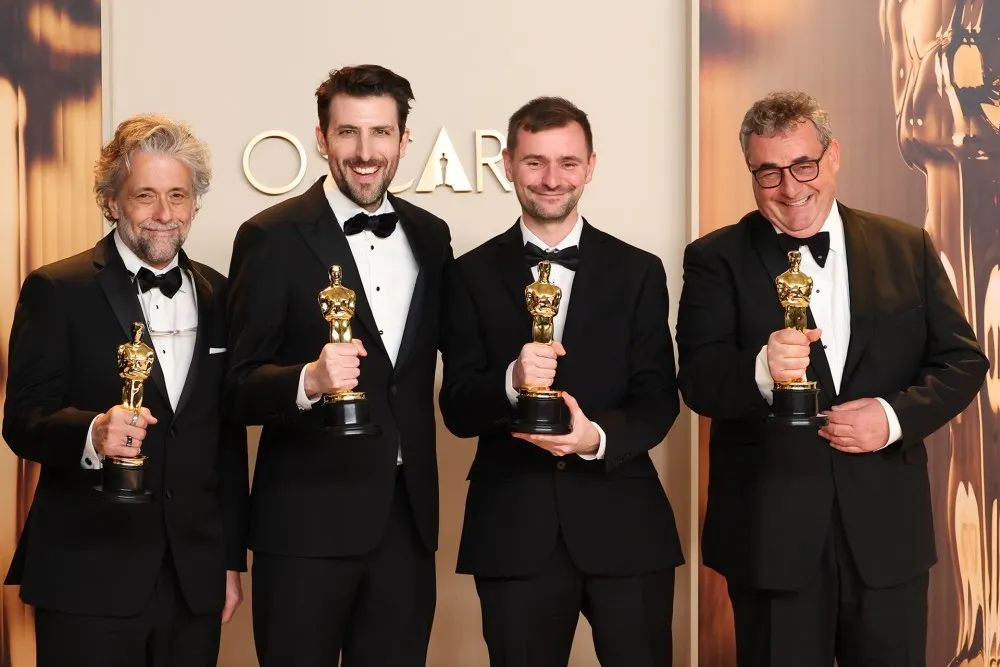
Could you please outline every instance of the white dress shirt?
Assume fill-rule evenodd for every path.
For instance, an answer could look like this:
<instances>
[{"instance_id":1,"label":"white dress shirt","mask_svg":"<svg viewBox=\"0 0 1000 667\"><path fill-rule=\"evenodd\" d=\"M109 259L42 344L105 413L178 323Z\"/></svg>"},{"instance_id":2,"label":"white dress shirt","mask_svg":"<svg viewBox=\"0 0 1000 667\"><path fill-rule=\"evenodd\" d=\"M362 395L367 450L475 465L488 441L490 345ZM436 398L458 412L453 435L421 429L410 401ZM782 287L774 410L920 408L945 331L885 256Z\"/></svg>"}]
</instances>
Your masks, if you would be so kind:
<instances>
[{"instance_id":1,"label":"white dress shirt","mask_svg":"<svg viewBox=\"0 0 1000 667\"><path fill-rule=\"evenodd\" d=\"M821 267L814 258L808 246L801 246L801 271L813 279L813 289L810 301L810 310L817 326L822 332L821 342L829 365L835 392L839 394L851 333L850 290L843 221L835 201L820 231L829 233L830 248L825 265ZM755 377L760 393L770 405L773 401L774 382L770 374L767 362L767 348L765 344L757 356ZM885 412L889 427L889 437L883 447L899 439L902 434L898 419L894 411L885 400L876 397ZM775 227L776 234L783 233Z\"/></svg>"},{"instance_id":2,"label":"white dress shirt","mask_svg":"<svg viewBox=\"0 0 1000 667\"><path fill-rule=\"evenodd\" d=\"M556 263L551 263L550 281L563 291L558 312L553 321L553 340L561 342L571 298L573 284L576 272ZM523 220L518 220L522 238L522 243L531 243L546 251L553 251L579 245L584 219L580 215L569 233L554 246L549 246L524 225ZM513 370L516 359L508 366L505 377L505 387L507 396L512 406L517 404L518 391L513 387ZM585 460L604 459L606 447L606 434L596 422L592 422L599 434L599 444L597 452L591 455L577 454ZM537 264L531 268L533 279L538 280L539 271Z\"/></svg>"},{"instance_id":3,"label":"white dress shirt","mask_svg":"<svg viewBox=\"0 0 1000 667\"><path fill-rule=\"evenodd\" d=\"M395 365L401 343L419 268L405 233L397 226L393 233L383 239L368 230L346 237L361 279L363 290L370 306L383 344L391 362ZM358 214L375 215L394 212L391 202L385 196L381 205L374 213L370 213L345 196L337 186L331 174L324 180L324 193L342 230L346 221ZM309 410L321 397L309 398L304 390L305 372L304 367L299 379L297 403L300 410ZM401 451L397 457L397 463L402 463Z\"/></svg>"},{"instance_id":4,"label":"white dress shirt","mask_svg":"<svg viewBox=\"0 0 1000 667\"><path fill-rule=\"evenodd\" d=\"M193 278L188 271L181 269L182 282L178 292L171 298L167 297L156 287L142 293L137 282L133 281L147 328L153 343L156 363L163 375L171 408L176 409L194 353L198 316ZM174 257L165 268L157 269L143 262L124 243L116 230L113 240L126 268L134 277L142 267L159 276L178 265L178 256ZM102 468L101 459L94 447L92 436L92 421L80 462L84 468L97 469Z\"/></svg>"}]
</instances>

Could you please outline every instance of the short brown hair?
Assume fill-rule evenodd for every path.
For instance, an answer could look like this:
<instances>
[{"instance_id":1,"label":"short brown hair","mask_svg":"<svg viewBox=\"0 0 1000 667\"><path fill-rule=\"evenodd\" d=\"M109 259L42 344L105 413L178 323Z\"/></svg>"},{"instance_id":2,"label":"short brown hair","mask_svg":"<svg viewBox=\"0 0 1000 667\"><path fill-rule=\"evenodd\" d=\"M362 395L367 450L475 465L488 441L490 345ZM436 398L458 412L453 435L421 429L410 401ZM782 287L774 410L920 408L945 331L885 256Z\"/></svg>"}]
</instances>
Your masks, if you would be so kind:
<instances>
[{"instance_id":1,"label":"short brown hair","mask_svg":"<svg viewBox=\"0 0 1000 667\"><path fill-rule=\"evenodd\" d=\"M537 97L518 109L510 118L507 133L507 150L513 154L517 144L517 133L522 129L534 133L548 129L564 127L575 121L582 127L586 140L588 152L593 152L593 144L592 131L587 114L566 99L559 97Z\"/></svg>"},{"instance_id":2,"label":"short brown hair","mask_svg":"<svg viewBox=\"0 0 1000 667\"><path fill-rule=\"evenodd\" d=\"M745 114L740 131L740 143L745 159L747 155L749 138L753 134L764 136L772 136L791 131L800 123L809 121L816 127L822 145L825 150L832 139L832 130L827 113L815 98L801 91L776 91L755 102Z\"/></svg>"},{"instance_id":3,"label":"short brown hair","mask_svg":"<svg viewBox=\"0 0 1000 667\"><path fill-rule=\"evenodd\" d=\"M405 128L410 106L409 102L415 98L408 80L379 65L367 64L331 70L327 79L320 84L315 93L317 101L317 111L320 128L325 136L329 126L329 105L335 95L344 94L353 97L361 97L392 96L397 106L397 115L400 134Z\"/></svg>"},{"instance_id":4,"label":"short brown hair","mask_svg":"<svg viewBox=\"0 0 1000 667\"><path fill-rule=\"evenodd\" d=\"M116 129L114 136L102 149L101 154L95 165L95 180L94 189L97 202L107 220L116 223L108 203L115 197L131 171L131 158L135 151L171 156L187 166L191 174L193 191L197 206L209 187L211 176L208 146L195 136L187 125L164 115L154 114L139 114L122 121Z\"/></svg>"}]
</instances>

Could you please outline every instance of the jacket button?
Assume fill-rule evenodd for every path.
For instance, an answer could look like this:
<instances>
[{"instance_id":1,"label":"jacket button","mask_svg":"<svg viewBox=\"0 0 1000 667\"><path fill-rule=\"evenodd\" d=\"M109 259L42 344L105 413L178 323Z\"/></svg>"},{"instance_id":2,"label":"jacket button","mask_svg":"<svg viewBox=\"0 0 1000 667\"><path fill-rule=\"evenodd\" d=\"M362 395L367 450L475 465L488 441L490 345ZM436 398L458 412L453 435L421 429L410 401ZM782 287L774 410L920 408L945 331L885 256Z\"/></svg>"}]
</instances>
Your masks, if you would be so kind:
<instances>
[{"instance_id":1,"label":"jacket button","mask_svg":"<svg viewBox=\"0 0 1000 667\"><path fill-rule=\"evenodd\" d=\"M176 437L177 433L176 427L171 427L168 432L169 436L172 437Z\"/></svg>"},{"instance_id":2,"label":"jacket button","mask_svg":"<svg viewBox=\"0 0 1000 667\"><path fill-rule=\"evenodd\" d=\"M166 489L164 493L164 495L167 500L171 500L173 497L173 493L172 489Z\"/></svg>"},{"instance_id":3,"label":"jacket button","mask_svg":"<svg viewBox=\"0 0 1000 667\"><path fill-rule=\"evenodd\" d=\"M560 471L561 471L565 470L567 465L565 461L559 460L556 464L556 469Z\"/></svg>"},{"instance_id":4,"label":"jacket button","mask_svg":"<svg viewBox=\"0 0 1000 667\"><path fill-rule=\"evenodd\" d=\"M393 384L391 385L390 386L390 393L393 397L397 394L398 388L397 390L397 385Z\"/></svg>"}]
</instances>

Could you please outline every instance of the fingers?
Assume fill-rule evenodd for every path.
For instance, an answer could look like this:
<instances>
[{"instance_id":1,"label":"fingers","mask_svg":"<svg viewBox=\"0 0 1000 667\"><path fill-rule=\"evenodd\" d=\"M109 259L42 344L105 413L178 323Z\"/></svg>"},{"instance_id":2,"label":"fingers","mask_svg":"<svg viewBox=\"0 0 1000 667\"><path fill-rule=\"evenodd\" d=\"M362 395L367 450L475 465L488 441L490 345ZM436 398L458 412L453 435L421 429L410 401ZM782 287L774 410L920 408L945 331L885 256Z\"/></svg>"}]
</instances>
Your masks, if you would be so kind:
<instances>
[{"instance_id":1,"label":"fingers","mask_svg":"<svg viewBox=\"0 0 1000 667\"><path fill-rule=\"evenodd\" d=\"M868 405L872 399L864 398L848 401L831 407L831 411L850 411L862 409Z\"/></svg>"},{"instance_id":2,"label":"fingers","mask_svg":"<svg viewBox=\"0 0 1000 667\"><path fill-rule=\"evenodd\" d=\"M352 342L356 347L358 351L357 354L360 356L365 357L367 356L367 352L361 339L353 338Z\"/></svg>"},{"instance_id":3,"label":"fingers","mask_svg":"<svg viewBox=\"0 0 1000 667\"><path fill-rule=\"evenodd\" d=\"M817 328L810 330L806 330L804 333L808 341L811 343L818 341L821 337L822 333L821 329Z\"/></svg>"},{"instance_id":4,"label":"fingers","mask_svg":"<svg viewBox=\"0 0 1000 667\"><path fill-rule=\"evenodd\" d=\"M553 341L550 347L558 356L562 356L566 354L566 351L563 345L558 341Z\"/></svg>"}]
</instances>

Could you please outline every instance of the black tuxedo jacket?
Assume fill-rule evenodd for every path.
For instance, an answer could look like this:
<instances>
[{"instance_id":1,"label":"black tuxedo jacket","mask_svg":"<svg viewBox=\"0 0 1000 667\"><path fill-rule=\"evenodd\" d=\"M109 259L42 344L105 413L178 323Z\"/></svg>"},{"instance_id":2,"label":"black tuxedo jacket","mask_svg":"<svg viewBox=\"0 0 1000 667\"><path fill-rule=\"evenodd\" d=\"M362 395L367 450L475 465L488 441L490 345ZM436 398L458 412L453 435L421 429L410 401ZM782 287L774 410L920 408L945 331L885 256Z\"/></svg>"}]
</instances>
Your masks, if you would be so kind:
<instances>
[{"instance_id":1,"label":"black tuxedo jacket","mask_svg":"<svg viewBox=\"0 0 1000 667\"><path fill-rule=\"evenodd\" d=\"M524 288L534 280L525 258L518 224L457 260L449 282L444 373L439 405L448 428L459 437L480 436L470 478L457 571L484 576L522 576L538 571L552 552L560 531L577 566L586 573L621 575L642 573L675 566L683 561L670 505L648 454L664 437L679 410L667 316L668 304L663 265L654 257L584 223L580 244L581 262L575 276L562 341L568 353L559 360L554 388L570 391L586 415L601 426L608 436L604 460L587 461L575 455L557 458L528 442L511 437L505 423L515 414L505 391L505 371L531 337L531 319L524 302Z\"/></svg>"},{"instance_id":2,"label":"black tuxedo jacket","mask_svg":"<svg viewBox=\"0 0 1000 667\"><path fill-rule=\"evenodd\" d=\"M263 553L315 557L346 556L368 553L383 535L393 493L398 447L402 449L406 486L421 538L429 550L437 548L438 496L433 393L440 325L439 320L443 268L451 258L449 229L443 221L404 200L389 196L401 222L395 233L405 233L419 268L415 284L390 287L414 291L395 368L385 351L349 245L329 205L320 179L306 192L263 211L242 225L236 237L231 267L230 334L232 357L229 388L237 417L246 424L263 424L251 497L250 548ZM295 402L301 368L316 358L329 339L329 328L319 309L317 294L329 284L328 268L335 263L343 267L343 283L356 292L357 309L352 324L354 336L362 340L369 355L361 359L358 391L366 392L373 420L383 430L379 436L334 437L324 433L320 406L301 413Z\"/></svg>"},{"instance_id":3,"label":"black tuxedo jacket","mask_svg":"<svg viewBox=\"0 0 1000 667\"><path fill-rule=\"evenodd\" d=\"M902 439L878 452L861 455L840 453L811 429L775 429L764 422L770 408L760 394L754 379L755 358L771 333L785 326L773 281L788 267L772 226L758 211L689 245L685 254L685 280L678 317L679 381L685 401L698 413L712 418L708 502L703 535L704 562L735 582L760 588L797 590L816 566L837 504L846 536L864 583L871 587L893 586L927 570L936 561L924 438L960 412L978 392L988 366L928 236L918 228L840 205L845 234L851 309L850 341L839 394L835 393L821 341L812 345L808 376L820 384L820 409L862 397L882 397L894 409L902 429Z\"/></svg>"},{"instance_id":4,"label":"black tuxedo jacket","mask_svg":"<svg viewBox=\"0 0 1000 667\"><path fill-rule=\"evenodd\" d=\"M18 456L42 464L38 488L5 583L21 584L21 597L31 605L70 613L124 616L137 614L149 601L168 548L184 595L193 612L206 613L223 608L226 569L245 570L246 560L247 457L245 429L226 425L220 412L227 355L209 351L227 346L224 325L225 278L209 267L190 260L181 252L180 265L193 273L198 311L198 326L194 353L176 412L171 409L161 368L156 364L144 390L144 404L159 421L148 429L142 448L146 461L146 486L155 494L153 503L142 505L112 504L99 497L91 488L100 483L100 471L83 469L80 462L92 419L122 401L122 380L117 374L116 349L131 339L131 322L144 320L136 288L117 251L112 234L105 236L93 249L33 271L22 285L11 334L9 373L3 425L4 439ZM147 328L144 342L152 347Z\"/></svg>"}]
</instances>

